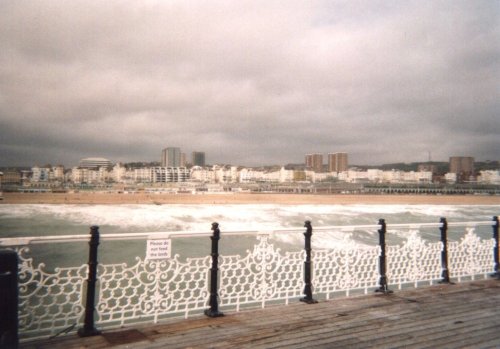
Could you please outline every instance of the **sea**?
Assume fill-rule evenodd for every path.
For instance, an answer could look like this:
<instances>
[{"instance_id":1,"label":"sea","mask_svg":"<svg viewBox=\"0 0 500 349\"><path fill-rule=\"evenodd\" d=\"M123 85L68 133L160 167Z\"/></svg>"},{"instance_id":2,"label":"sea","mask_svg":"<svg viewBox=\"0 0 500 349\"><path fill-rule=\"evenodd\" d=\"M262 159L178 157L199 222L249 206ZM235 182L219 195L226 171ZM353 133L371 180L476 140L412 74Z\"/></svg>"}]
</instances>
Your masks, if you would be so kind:
<instances>
[{"instance_id":1,"label":"sea","mask_svg":"<svg viewBox=\"0 0 500 349\"><path fill-rule=\"evenodd\" d=\"M72 205L28 204L1 204L0 209L0 238L15 237L89 234L90 226L98 226L101 234L112 234L183 231L211 233L212 222L218 222L222 234L221 245L221 254L243 254L252 249L256 242L256 236L224 237L224 231L244 230L264 232L282 228L291 229L291 233L273 234L271 242L282 251L295 251L303 248L304 221L311 221L313 227L375 224L384 218L390 229L390 224L409 223L438 223L443 216L450 222L487 221L500 214L500 205L309 205L247 204L219 205L203 204L128 204L106 205L82 204ZM30 252L41 254L60 266L84 261L87 248L83 243L63 243L43 247L33 246ZM100 259L110 263L125 260L132 263L134 257L144 258L146 241L114 241L103 243L100 249ZM173 240L172 253L186 258L210 255L210 239L206 237ZM313 248L341 248L346 240L341 232L317 233L313 231ZM350 238L360 244L373 245L378 243L377 231L360 229L351 233ZM408 231L393 231L389 229L388 242L395 244L403 242ZM439 241L439 230L434 228L422 231L423 238L432 241ZM481 227L477 232L484 239L492 238L491 227ZM463 235L463 229L449 233L450 240L459 240Z\"/></svg>"}]
</instances>

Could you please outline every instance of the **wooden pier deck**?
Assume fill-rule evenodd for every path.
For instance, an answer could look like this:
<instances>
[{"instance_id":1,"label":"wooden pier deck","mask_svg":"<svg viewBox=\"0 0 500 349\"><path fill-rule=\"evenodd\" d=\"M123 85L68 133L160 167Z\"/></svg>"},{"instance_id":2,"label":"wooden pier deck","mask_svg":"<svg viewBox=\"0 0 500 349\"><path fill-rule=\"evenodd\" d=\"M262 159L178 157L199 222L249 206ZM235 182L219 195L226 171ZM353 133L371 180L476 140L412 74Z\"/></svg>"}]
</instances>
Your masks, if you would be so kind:
<instances>
[{"instance_id":1,"label":"wooden pier deck","mask_svg":"<svg viewBox=\"0 0 500 349\"><path fill-rule=\"evenodd\" d=\"M75 335L22 343L19 347L24 349L119 348L251 348L413 348L500 348L500 280L480 280L452 285L437 285L395 292L391 294L375 294L346 298L338 298L309 305L299 302L293 304L227 314L219 318L197 317L185 320L178 319L154 325L148 325L105 331L99 336L80 338Z\"/></svg>"}]
</instances>

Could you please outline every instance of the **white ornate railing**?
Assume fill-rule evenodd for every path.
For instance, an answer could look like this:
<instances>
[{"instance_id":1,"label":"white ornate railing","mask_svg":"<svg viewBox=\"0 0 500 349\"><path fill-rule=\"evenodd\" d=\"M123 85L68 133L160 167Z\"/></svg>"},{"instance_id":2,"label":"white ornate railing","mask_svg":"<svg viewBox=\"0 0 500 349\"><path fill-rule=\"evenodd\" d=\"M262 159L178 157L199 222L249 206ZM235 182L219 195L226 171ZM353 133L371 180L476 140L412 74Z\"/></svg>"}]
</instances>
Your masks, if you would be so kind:
<instances>
[{"instance_id":1,"label":"white ornate railing","mask_svg":"<svg viewBox=\"0 0 500 349\"><path fill-rule=\"evenodd\" d=\"M178 254L166 259L148 259L138 256L133 263L100 263L97 268L97 279L95 309L95 322L99 328L110 328L138 322L155 322L170 316L188 316L202 313L207 307L210 294L211 256L184 258ZM87 264L71 267L59 267L49 271L43 262L36 264L30 250L30 245L88 241L88 235L72 236L25 237L0 239L0 247L16 250L19 258L19 325L21 338L26 339L56 334L64 329L80 327L84 319L88 271ZM223 311L237 311L246 306L264 306L271 302L287 303L304 295L304 270L305 252L299 248L293 251L282 252L275 237L284 234L302 234L301 228L263 232L234 231L221 233L222 240L226 237L256 236L255 245L244 254L222 255L218 257L218 302ZM329 299L337 293L358 290L366 293L381 285L381 246L373 233L381 233L381 225L350 226L315 227L313 239L329 233L341 236L339 247L312 249L312 288L316 297ZM423 282L431 284L440 280L443 275L443 241L422 239L421 229L440 231L444 223L428 224L387 224L387 235L396 234L402 242L385 246L388 285L412 285L416 287ZM498 249L494 238L486 238L486 229L495 228L495 221L449 223L448 228L454 238L448 244L447 267L453 279L484 277L493 272L498 273ZM163 232L159 233L117 234L100 234L100 241L111 244L119 240L141 240L199 238L208 239L211 234L204 232ZM373 244L362 244L354 240L353 235L357 231L370 231L373 237ZM211 251L207 242L207 255ZM480 235L478 229L484 230Z\"/></svg>"},{"instance_id":2,"label":"white ornate railing","mask_svg":"<svg viewBox=\"0 0 500 349\"><path fill-rule=\"evenodd\" d=\"M237 255L221 257L220 268L221 272L219 293L221 306L235 307L238 312L241 305L259 303L264 307L266 302L274 300L287 300L301 296L303 286L302 273L304 257L302 252L286 252L282 254L279 248L275 248L269 241L271 235L262 233L257 236L257 243L252 250L247 251L247 255L243 257Z\"/></svg>"},{"instance_id":3,"label":"white ornate railing","mask_svg":"<svg viewBox=\"0 0 500 349\"><path fill-rule=\"evenodd\" d=\"M475 227L467 227L466 232L460 241L449 243L448 247L451 267L450 270L450 277L458 279L459 283L463 277L471 277L473 281L477 275L481 275L486 279L488 273L491 273L492 269L492 251L495 245L494 239L482 239L477 235L475 233Z\"/></svg>"}]
</instances>

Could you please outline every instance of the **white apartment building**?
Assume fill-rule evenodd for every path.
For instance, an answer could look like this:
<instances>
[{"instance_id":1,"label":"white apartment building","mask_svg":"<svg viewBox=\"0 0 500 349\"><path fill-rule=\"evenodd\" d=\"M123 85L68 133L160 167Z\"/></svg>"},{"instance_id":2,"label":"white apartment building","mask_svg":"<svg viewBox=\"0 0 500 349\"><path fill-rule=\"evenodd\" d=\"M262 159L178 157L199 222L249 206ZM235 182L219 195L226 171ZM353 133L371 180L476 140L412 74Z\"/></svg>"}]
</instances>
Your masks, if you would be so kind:
<instances>
[{"instance_id":1,"label":"white apartment building","mask_svg":"<svg viewBox=\"0 0 500 349\"><path fill-rule=\"evenodd\" d=\"M36 166L31 168L31 182L36 183L42 182L63 181L65 178L64 167L59 165L54 167L42 167Z\"/></svg>"},{"instance_id":2,"label":"white apartment building","mask_svg":"<svg viewBox=\"0 0 500 349\"><path fill-rule=\"evenodd\" d=\"M184 167L154 167L150 168L142 168L134 170L134 178L137 183L169 183L186 182L190 177L190 171Z\"/></svg>"},{"instance_id":3,"label":"white apartment building","mask_svg":"<svg viewBox=\"0 0 500 349\"><path fill-rule=\"evenodd\" d=\"M251 169L244 168L239 171L239 176L238 174L239 180L237 180L241 183L252 183L262 181L264 180L264 171L260 171Z\"/></svg>"},{"instance_id":4,"label":"white apartment building","mask_svg":"<svg viewBox=\"0 0 500 349\"><path fill-rule=\"evenodd\" d=\"M71 181L74 183L89 183L87 184L94 183L98 183L99 181L99 172L95 170L92 170L85 168L74 167L71 171Z\"/></svg>"},{"instance_id":5,"label":"white apartment building","mask_svg":"<svg viewBox=\"0 0 500 349\"><path fill-rule=\"evenodd\" d=\"M280 170L276 171L270 171L256 170L244 168L238 172L238 181L241 183L270 182L274 182L285 183L294 181L294 170L286 170L283 166ZM307 171L313 174L314 174L314 171ZM324 175L323 173L316 175Z\"/></svg>"},{"instance_id":6,"label":"white apartment building","mask_svg":"<svg viewBox=\"0 0 500 349\"><path fill-rule=\"evenodd\" d=\"M293 182L294 180L294 170L287 170L283 167L282 167L279 172L279 182L282 183L286 183Z\"/></svg>"},{"instance_id":7,"label":"white apartment building","mask_svg":"<svg viewBox=\"0 0 500 349\"><path fill-rule=\"evenodd\" d=\"M51 168L48 168L35 166L31 168L32 173L31 180L33 182L48 182L51 178Z\"/></svg>"},{"instance_id":8,"label":"white apartment building","mask_svg":"<svg viewBox=\"0 0 500 349\"><path fill-rule=\"evenodd\" d=\"M402 175L401 171L392 170L390 171L384 171L380 170L381 178L381 182L384 183L398 183L402 182Z\"/></svg>"},{"instance_id":9,"label":"white apartment building","mask_svg":"<svg viewBox=\"0 0 500 349\"><path fill-rule=\"evenodd\" d=\"M369 169L365 172L367 172L367 177L370 182L374 182L376 183L384 180L384 171L377 169ZM392 171L388 171L386 172L390 172Z\"/></svg>"},{"instance_id":10,"label":"white apartment building","mask_svg":"<svg viewBox=\"0 0 500 349\"><path fill-rule=\"evenodd\" d=\"M457 179L457 174L455 173L446 173L445 176L445 181L448 183L453 184L451 183L456 183Z\"/></svg>"},{"instance_id":11,"label":"white apartment building","mask_svg":"<svg viewBox=\"0 0 500 349\"><path fill-rule=\"evenodd\" d=\"M133 170L134 175L133 176L134 182L137 183L151 183L154 181L153 180L151 176L151 172L150 168L138 168Z\"/></svg>"},{"instance_id":12,"label":"white apartment building","mask_svg":"<svg viewBox=\"0 0 500 349\"><path fill-rule=\"evenodd\" d=\"M65 176L64 171L64 167L60 165L53 167L52 170L54 180L56 180L63 181Z\"/></svg>"},{"instance_id":13,"label":"white apartment building","mask_svg":"<svg viewBox=\"0 0 500 349\"><path fill-rule=\"evenodd\" d=\"M266 182L274 183L276 182L280 182L280 179L281 175L280 171L273 171L271 172L264 172L263 175L263 180Z\"/></svg>"},{"instance_id":14,"label":"white apartment building","mask_svg":"<svg viewBox=\"0 0 500 349\"><path fill-rule=\"evenodd\" d=\"M352 183L432 183L432 172L426 171L414 172L416 171L406 172L393 170L391 171L385 171L374 169L370 169L366 171L360 171L350 170L339 174L338 178L341 180Z\"/></svg>"},{"instance_id":15,"label":"white apartment building","mask_svg":"<svg viewBox=\"0 0 500 349\"><path fill-rule=\"evenodd\" d=\"M211 169L206 168L198 166L193 166L190 172L190 176L191 180L206 183L214 183L215 181L215 172Z\"/></svg>"},{"instance_id":16,"label":"white apartment building","mask_svg":"<svg viewBox=\"0 0 500 349\"><path fill-rule=\"evenodd\" d=\"M431 183L432 181L432 172L427 171L423 171L417 172L412 171L410 172L403 172L403 181L406 183Z\"/></svg>"},{"instance_id":17,"label":"white apartment building","mask_svg":"<svg viewBox=\"0 0 500 349\"><path fill-rule=\"evenodd\" d=\"M480 171L480 173L477 179L478 183L485 184L487 184L500 185L500 171L496 170L483 170L485 171Z\"/></svg>"},{"instance_id":18,"label":"white apartment building","mask_svg":"<svg viewBox=\"0 0 500 349\"><path fill-rule=\"evenodd\" d=\"M213 168L215 179L214 177L216 183L237 183L239 178L238 173L238 168L235 166L222 166L214 165Z\"/></svg>"}]
</instances>

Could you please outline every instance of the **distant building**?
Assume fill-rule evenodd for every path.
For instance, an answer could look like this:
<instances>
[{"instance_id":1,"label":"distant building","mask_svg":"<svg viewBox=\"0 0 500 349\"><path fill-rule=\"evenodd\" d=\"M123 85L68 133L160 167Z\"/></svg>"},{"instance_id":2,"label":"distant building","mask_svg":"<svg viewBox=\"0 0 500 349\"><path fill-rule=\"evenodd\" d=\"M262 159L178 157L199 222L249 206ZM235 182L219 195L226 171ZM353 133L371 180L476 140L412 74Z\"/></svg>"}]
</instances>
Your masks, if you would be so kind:
<instances>
[{"instance_id":1,"label":"distant building","mask_svg":"<svg viewBox=\"0 0 500 349\"><path fill-rule=\"evenodd\" d=\"M203 182L214 183L215 181L215 171L212 169L208 169L198 166L193 166L191 169L190 175L192 180L197 181Z\"/></svg>"},{"instance_id":2,"label":"distant building","mask_svg":"<svg viewBox=\"0 0 500 349\"><path fill-rule=\"evenodd\" d=\"M444 177L446 182L447 183L452 184L456 183L457 179L457 177L456 173L446 173Z\"/></svg>"},{"instance_id":3,"label":"distant building","mask_svg":"<svg viewBox=\"0 0 500 349\"><path fill-rule=\"evenodd\" d=\"M107 168L112 166L112 164L110 160L104 158L100 158L96 157L97 158L85 158L80 160L78 168L89 169L97 169L102 167L106 167Z\"/></svg>"},{"instance_id":4,"label":"distant building","mask_svg":"<svg viewBox=\"0 0 500 349\"><path fill-rule=\"evenodd\" d=\"M51 176L50 177L51 171L51 169L47 167L42 167L34 166L36 167L32 167L31 172L32 170L32 182L48 182Z\"/></svg>"},{"instance_id":5,"label":"distant building","mask_svg":"<svg viewBox=\"0 0 500 349\"><path fill-rule=\"evenodd\" d=\"M471 177L474 176L474 157L454 156L450 157L449 164L449 173L455 173L457 182L469 181Z\"/></svg>"},{"instance_id":6,"label":"distant building","mask_svg":"<svg viewBox=\"0 0 500 349\"><path fill-rule=\"evenodd\" d=\"M168 167L153 167L149 169L151 174L150 178L152 183L159 183L182 182L186 182L190 177L190 171L183 167L174 167L176 168Z\"/></svg>"},{"instance_id":7,"label":"distant building","mask_svg":"<svg viewBox=\"0 0 500 349\"><path fill-rule=\"evenodd\" d=\"M192 157L191 161L193 166L198 166L203 167L206 165L205 162L205 153L203 152L193 151L192 153Z\"/></svg>"},{"instance_id":8,"label":"distant building","mask_svg":"<svg viewBox=\"0 0 500 349\"><path fill-rule=\"evenodd\" d=\"M7 170L3 172L3 177L2 181L4 185L7 184L20 184L22 183L22 179L21 172L17 170Z\"/></svg>"},{"instance_id":9,"label":"distant building","mask_svg":"<svg viewBox=\"0 0 500 349\"><path fill-rule=\"evenodd\" d=\"M305 164L306 170L311 170L317 172L322 172L323 170L323 155L318 153L314 153L316 154L307 154L305 157Z\"/></svg>"},{"instance_id":10,"label":"distant building","mask_svg":"<svg viewBox=\"0 0 500 349\"><path fill-rule=\"evenodd\" d=\"M140 168L134 170L134 176L135 182L140 183L168 183L185 182L190 179L190 171L183 167L170 168L172 167L152 167L150 168Z\"/></svg>"},{"instance_id":11,"label":"distant building","mask_svg":"<svg viewBox=\"0 0 500 349\"><path fill-rule=\"evenodd\" d=\"M64 180L64 168L62 165L58 165L52 168L52 177L56 180L60 180L60 181Z\"/></svg>"},{"instance_id":12,"label":"distant building","mask_svg":"<svg viewBox=\"0 0 500 349\"><path fill-rule=\"evenodd\" d=\"M186 167L187 163L187 157L185 153L181 153L180 156L180 167Z\"/></svg>"},{"instance_id":13,"label":"distant building","mask_svg":"<svg viewBox=\"0 0 500 349\"><path fill-rule=\"evenodd\" d=\"M176 147L169 147L162 150L161 163L161 167L181 167L181 153L180 148Z\"/></svg>"},{"instance_id":14,"label":"distant building","mask_svg":"<svg viewBox=\"0 0 500 349\"><path fill-rule=\"evenodd\" d=\"M437 166L434 164L425 163L423 164L419 164L417 168L418 171L421 172L430 172L434 174L436 174L438 169L437 170Z\"/></svg>"},{"instance_id":15,"label":"distant building","mask_svg":"<svg viewBox=\"0 0 500 349\"><path fill-rule=\"evenodd\" d=\"M483 170L485 171L480 171L480 175L478 178L478 183L487 184L500 185L500 171L496 170Z\"/></svg>"},{"instance_id":16,"label":"distant building","mask_svg":"<svg viewBox=\"0 0 500 349\"><path fill-rule=\"evenodd\" d=\"M296 170L294 170L293 173L293 181L297 182L306 181L306 171Z\"/></svg>"},{"instance_id":17,"label":"distant building","mask_svg":"<svg viewBox=\"0 0 500 349\"><path fill-rule=\"evenodd\" d=\"M342 153L334 153L328 154L328 171L330 172L334 172L338 173L340 172L344 172L348 170L348 154L346 153L340 152Z\"/></svg>"}]
</instances>

